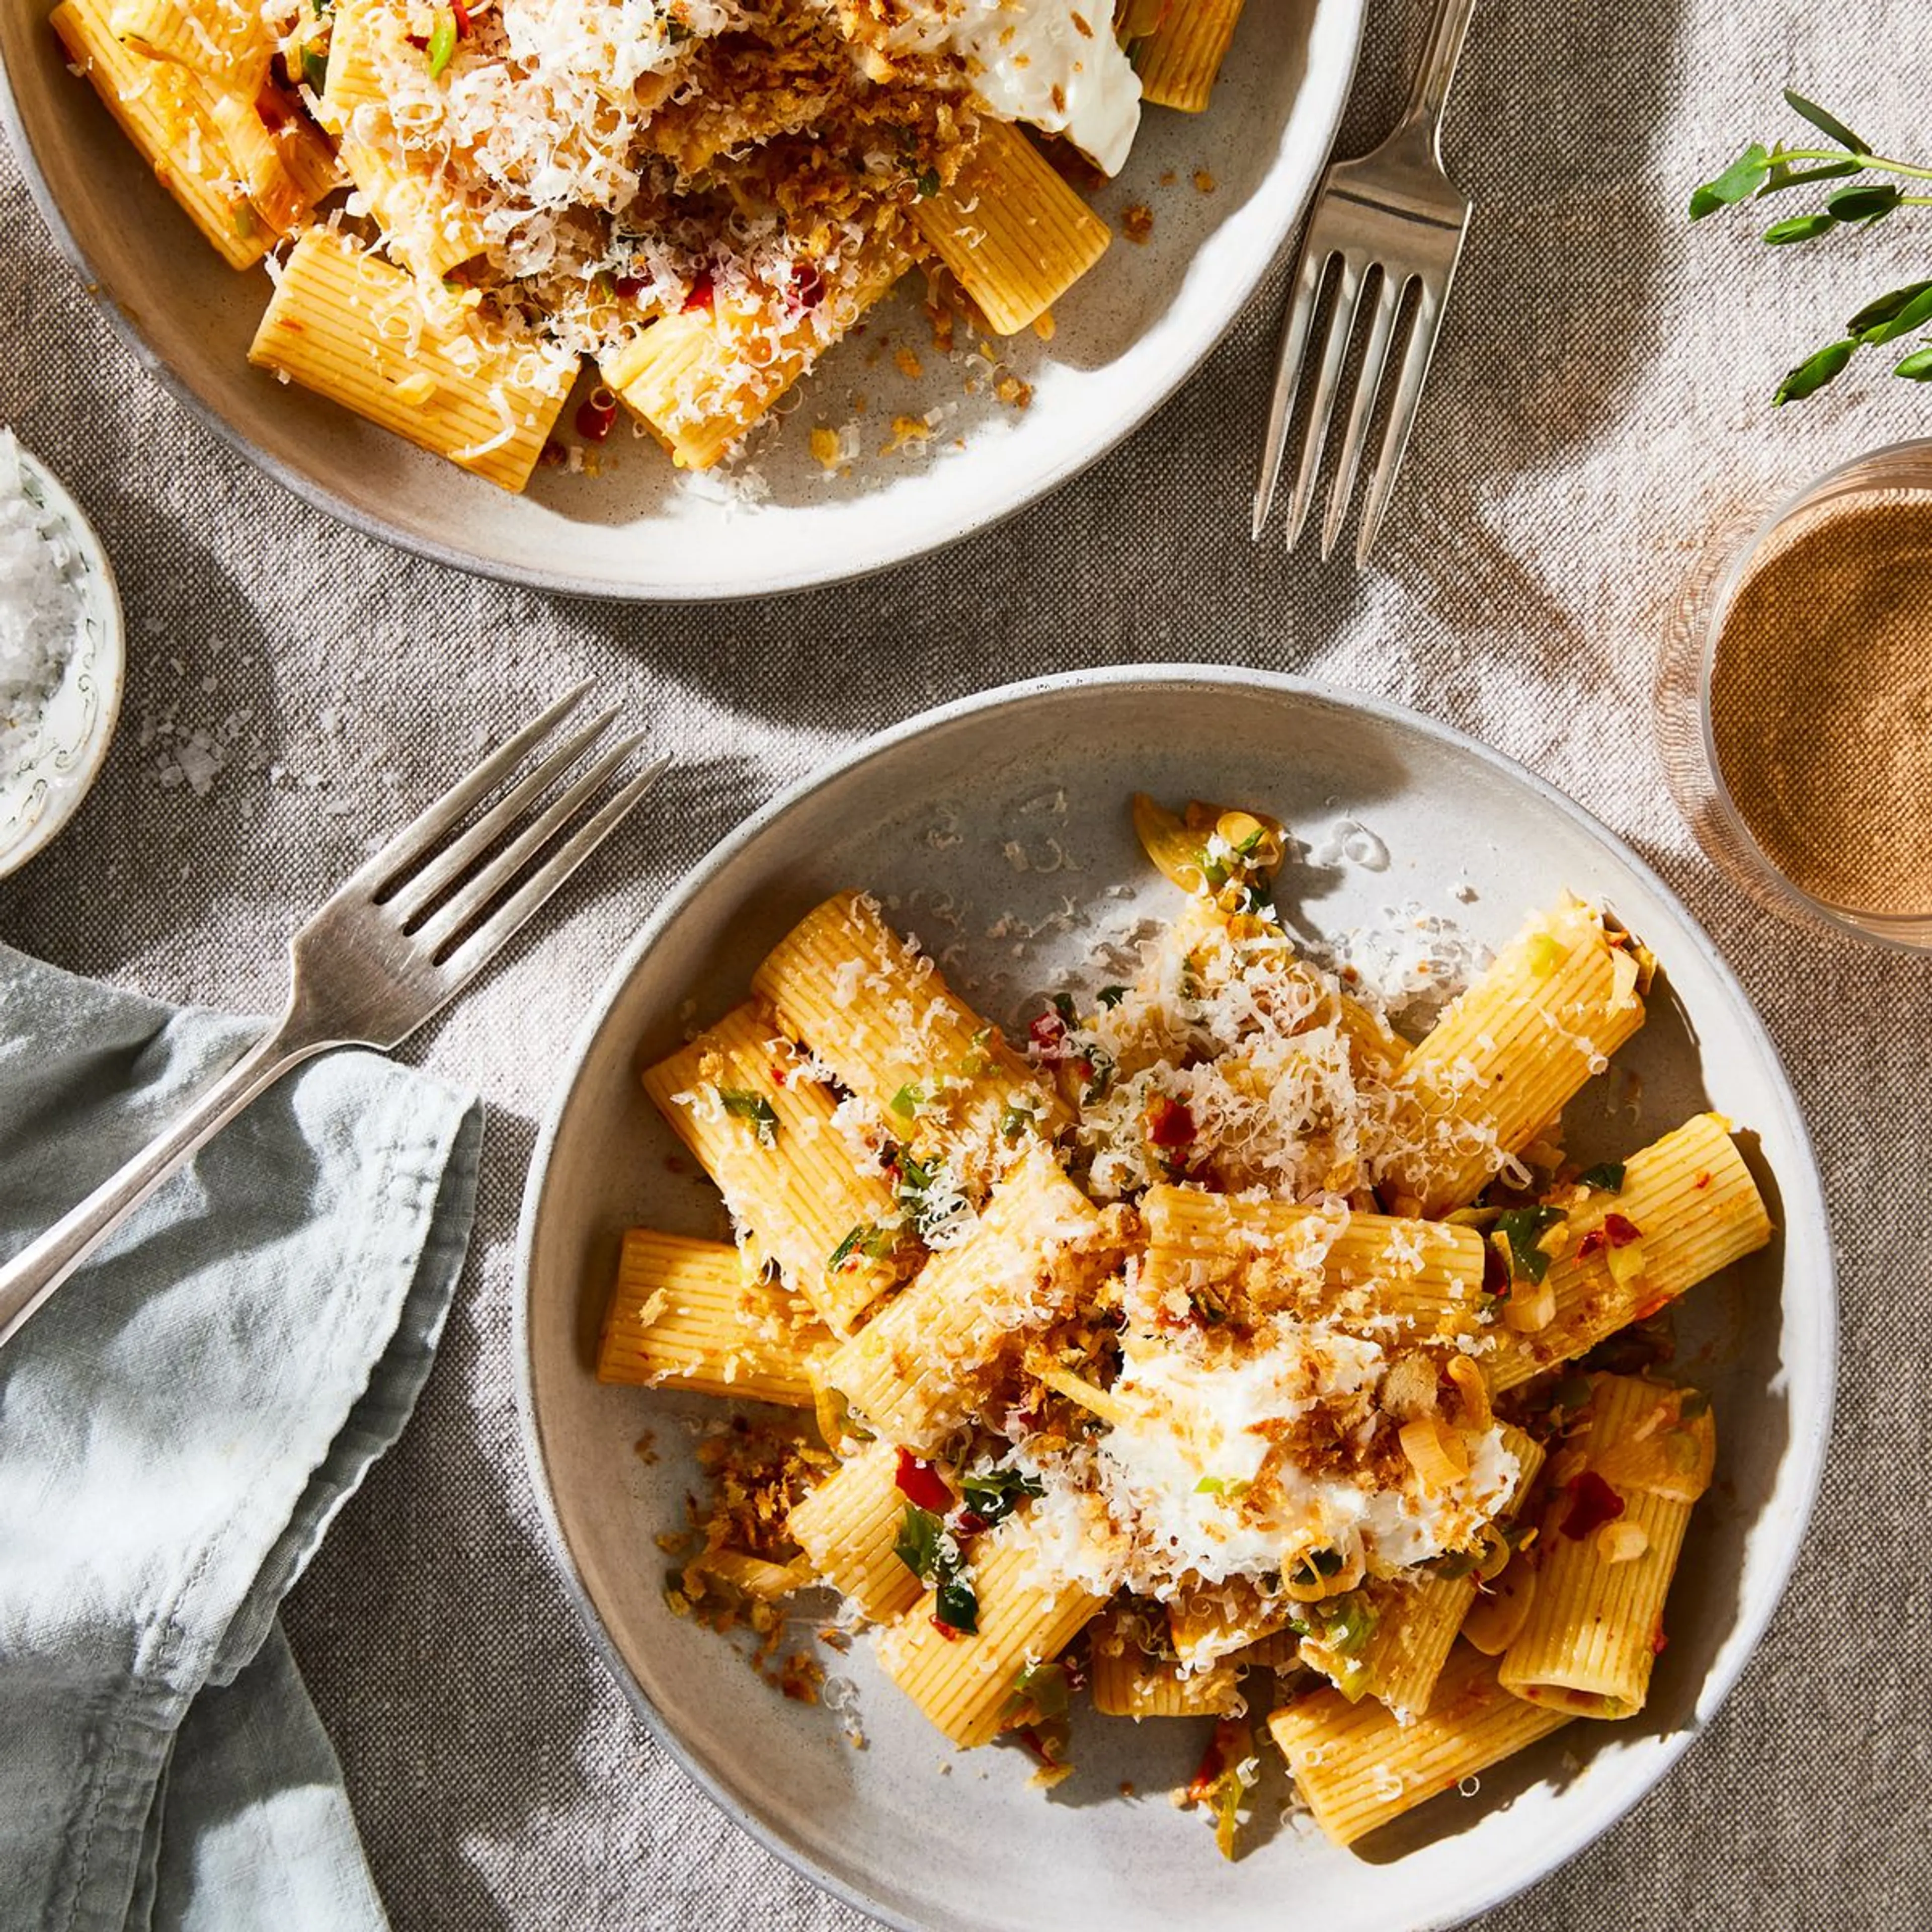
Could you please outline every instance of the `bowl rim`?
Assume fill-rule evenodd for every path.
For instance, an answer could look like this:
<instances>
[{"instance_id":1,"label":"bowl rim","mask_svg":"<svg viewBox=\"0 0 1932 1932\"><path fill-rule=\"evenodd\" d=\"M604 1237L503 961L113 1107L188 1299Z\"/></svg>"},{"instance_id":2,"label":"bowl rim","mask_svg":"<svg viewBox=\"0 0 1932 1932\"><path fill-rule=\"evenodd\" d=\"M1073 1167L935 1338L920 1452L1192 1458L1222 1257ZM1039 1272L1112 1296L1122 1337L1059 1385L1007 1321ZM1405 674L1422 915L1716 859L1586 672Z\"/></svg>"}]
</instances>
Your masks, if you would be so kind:
<instances>
[{"instance_id":1,"label":"bowl rim","mask_svg":"<svg viewBox=\"0 0 1932 1932\"><path fill-rule=\"evenodd\" d=\"M68 778L63 796L50 803L16 842L0 847L0 880L16 873L57 837L74 818L100 775L117 729L124 692L127 658L125 611L106 546L85 512L46 461L16 438L16 446L22 467L30 473L43 494L48 513L62 524L85 560L94 589L83 590L83 599L96 607L102 630L102 646L96 665L103 692L80 764Z\"/></svg>"},{"instance_id":2,"label":"bowl rim","mask_svg":"<svg viewBox=\"0 0 1932 1932\"><path fill-rule=\"evenodd\" d=\"M1309 25L1330 16L1340 37L1334 88L1313 116L1312 135L1324 158L1292 204L1277 242L1222 280L1225 308L1191 354L1159 371L1132 412L1077 442L1036 474L1020 494L985 516L938 518L908 548L827 572L804 563L752 584L728 580L668 588L646 588L498 560L392 523L262 447L175 371L135 315L117 299L63 212L28 134L8 62L0 57L0 119L44 223L94 305L150 375L232 450L304 502L368 538L484 580L612 603L686 606L792 594L860 581L923 559L976 534L996 529L1088 470L1143 428L1204 366L1259 294L1311 205L1354 89L1370 0L1310 0Z\"/></svg>"},{"instance_id":3,"label":"bowl rim","mask_svg":"<svg viewBox=\"0 0 1932 1932\"><path fill-rule=\"evenodd\" d=\"M652 1738L729 1820L808 1882L898 1932L925 1929L824 1866L750 1811L692 1752L632 1673L590 1598L562 1526L536 1415L530 1316L535 1245L556 1138L589 1053L622 989L651 950L706 883L716 859L745 848L818 791L929 730L1042 695L1102 687L1241 688L1342 706L1468 757L1528 791L1615 856L1696 934L1704 929L1662 876L1614 830L1528 766L1456 728L1404 706L1336 684L1234 664L1165 662L1077 670L1012 682L919 712L848 747L789 784L701 854L644 922L598 988L571 1042L542 1118L526 1179L516 1239L510 1320L518 1428L533 1495L560 1576L608 1671ZM1836 1402L1840 1329L1836 1258L1820 1168L1807 1121L1774 1042L1730 963L1710 944L1703 959L1756 1034L1768 1079L1802 1163L1801 1175L1779 1174L1786 1225L1814 1215L1821 1234L1819 1269L1810 1285L1826 1346L1817 1354L1818 1402L1808 1428L1791 1436L1786 1454L1801 1456L1795 1508L1767 1517L1777 1578L1754 1604L1740 1601L1736 1622L1684 1724L1653 1738L1654 1774L1580 1822L1550 1833L1538 1850L1538 1870L1501 1882L1480 1881L1451 1904L1426 1908L1415 1932L1442 1932L1515 1897L1553 1874L1620 1822L1664 1780L1729 1697L1786 1595L1817 1504Z\"/></svg>"}]
</instances>

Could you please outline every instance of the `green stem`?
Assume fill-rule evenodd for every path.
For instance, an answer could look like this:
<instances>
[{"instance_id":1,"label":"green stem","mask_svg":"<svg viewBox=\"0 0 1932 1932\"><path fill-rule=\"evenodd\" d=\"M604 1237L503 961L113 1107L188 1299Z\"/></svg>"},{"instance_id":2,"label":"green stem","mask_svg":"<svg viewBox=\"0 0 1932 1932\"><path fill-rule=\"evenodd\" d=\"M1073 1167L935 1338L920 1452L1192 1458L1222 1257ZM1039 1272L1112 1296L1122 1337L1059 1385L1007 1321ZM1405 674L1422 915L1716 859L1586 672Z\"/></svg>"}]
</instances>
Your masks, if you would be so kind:
<instances>
[{"instance_id":1,"label":"green stem","mask_svg":"<svg viewBox=\"0 0 1932 1932\"><path fill-rule=\"evenodd\" d=\"M1830 163L1851 160L1862 169L1886 171L1917 179L1932 181L1932 168L1916 166L1888 158L1842 149L1822 150L1784 149L1774 156L1779 164L1800 160Z\"/></svg>"}]
</instances>

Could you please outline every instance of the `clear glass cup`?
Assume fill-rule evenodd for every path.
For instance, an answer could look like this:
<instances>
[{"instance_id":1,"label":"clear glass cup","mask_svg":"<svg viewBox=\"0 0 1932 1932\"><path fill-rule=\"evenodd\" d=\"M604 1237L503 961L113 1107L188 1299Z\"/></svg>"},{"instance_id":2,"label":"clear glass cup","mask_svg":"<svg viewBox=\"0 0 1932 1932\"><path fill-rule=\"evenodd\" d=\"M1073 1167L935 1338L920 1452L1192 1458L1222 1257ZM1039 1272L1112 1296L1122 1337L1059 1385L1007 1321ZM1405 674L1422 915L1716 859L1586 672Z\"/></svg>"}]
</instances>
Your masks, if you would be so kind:
<instances>
[{"instance_id":1,"label":"clear glass cup","mask_svg":"<svg viewBox=\"0 0 1932 1932\"><path fill-rule=\"evenodd\" d=\"M1762 905L1795 922L1909 948L1932 949L1932 856L1922 867L1900 854L1918 848L1912 830L1932 809L1932 439L1886 446L1826 473L1764 515L1745 514L1715 534L1667 622L1656 691L1657 724L1667 780L1678 807L1704 850ZM1879 630L1844 621L1833 601L1880 596L1894 606L1922 592L1923 623L1915 674L1899 648L1874 644ZM1880 560L1894 538L1923 528L1926 544L1922 572L1886 572ZM1806 658L1782 661L1778 650L1750 651L1745 622L1762 626L1771 611ZM1881 842L1884 887L1851 889L1859 837ZM1786 802L1808 790L1822 805L1812 850L1791 826ZM1829 745L1868 782L1834 788L1822 764ZM1760 692L1766 695L1760 734L1740 727ZM1820 749L1808 754L1780 762L1791 745L1808 737ZM1904 818L1877 809L1888 788ZM1808 693L1810 712L1792 714Z\"/></svg>"}]
</instances>

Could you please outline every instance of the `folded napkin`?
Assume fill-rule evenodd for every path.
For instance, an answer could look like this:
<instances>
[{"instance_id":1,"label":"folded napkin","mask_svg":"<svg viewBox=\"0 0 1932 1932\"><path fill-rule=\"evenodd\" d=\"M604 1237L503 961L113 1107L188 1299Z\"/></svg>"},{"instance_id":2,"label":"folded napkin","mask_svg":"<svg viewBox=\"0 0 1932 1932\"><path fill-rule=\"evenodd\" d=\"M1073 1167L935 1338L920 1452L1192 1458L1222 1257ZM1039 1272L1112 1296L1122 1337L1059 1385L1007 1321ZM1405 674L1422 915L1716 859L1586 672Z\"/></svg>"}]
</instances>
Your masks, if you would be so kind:
<instances>
[{"instance_id":1,"label":"folded napkin","mask_svg":"<svg viewBox=\"0 0 1932 1932\"><path fill-rule=\"evenodd\" d=\"M427 1373L469 1237L482 1120L478 1103L371 1053L344 1050L292 1075L229 1125L0 1352L0 1928L8 1932L122 1932L122 1928L334 1932L384 1924L332 1756L275 1621L277 1608L348 1494L401 1430ZM260 1024L172 1009L64 974L0 947L0 1256L10 1256L140 1146L246 1045Z\"/></svg>"}]
</instances>

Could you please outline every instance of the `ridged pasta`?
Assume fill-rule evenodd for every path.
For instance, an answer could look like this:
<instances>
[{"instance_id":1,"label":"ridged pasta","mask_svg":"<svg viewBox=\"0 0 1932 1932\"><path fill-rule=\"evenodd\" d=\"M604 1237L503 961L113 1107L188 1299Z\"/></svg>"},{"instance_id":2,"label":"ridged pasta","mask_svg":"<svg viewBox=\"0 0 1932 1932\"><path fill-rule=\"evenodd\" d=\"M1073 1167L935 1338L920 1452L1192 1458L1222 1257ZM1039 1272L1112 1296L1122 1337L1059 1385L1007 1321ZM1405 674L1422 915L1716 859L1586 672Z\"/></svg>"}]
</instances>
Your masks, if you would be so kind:
<instances>
[{"instance_id":1,"label":"ridged pasta","mask_svg":"<svg viewBox=\"0 0 1932 1932\"><path fill-rule=\"evenodd\" d=\"M494 341L452 320L446 326L430 319L409 276L365 252L352 238L324 228L304 233L290 254L249 351L250 362L335 400L374 422L504 488L517 491L526 483L573 380L507 342Z\"/></svg>"},{"instance_id":2,"label":"ridged pasta","mask_svg":"<svg viewBox=\"0 0 1932 1932\"><path fill-rule=\"evenodd\" d=\"M1103 1217L1059 1168L1050 1150L1036 1144L992 1191L974 1228L959 1244L937 1252L900 1294L826 1360L824 1376L876 1430L913 1448L925 1448L978 1414L1028 1334L1070 1313L1095 1278L1094 1246L1104 1238Z\"/></svg>"},{"instance_id":3,"label":"ridged pasta","mask_svg":"<svg viewBox=\"0 0 1932 1932\"><path fill-rule=\"evenodd\" d=\"M922 236L980 309L994 334L1012 335L1027 329L1100 260L1112 242L1110 230L1016 126L988 118L953 182L917 202L912 218Z\"/></svg>"},{"instance_id":4,"label":"ridged pasta","mask_svg":"<svg viewBox=\"0 0 1932 1932\"><path fill-rule=\"evenodd\" d=\"M617 1274L601 1333L597 1375L604 1382L670 1386L809 1408L816 1399L810 1364L830 1334L802 1333L794 1306L782 1290L748 1270L745 1256L730 1245L636 1228L624 1235Z\"/></svg>"},{"instance_id":5,"label":"ridged pasta","mask_svg":"<svg viewBox=\"0 0 1932 1932\"><path fill-rule=\"evenodd\" d=\"M644 1090L718 1186L752 1255L776 1264L784 1280L842 1334L897 1277L900 1204L883 1174L860 1171L833 1122L836 1102L824 1082L800 1076L790 1042L762 1010L749 1003L735 1008L685 1048L642 1072Z\"/></svg>"},{"instance_id":6,"label":"ridged pasta","mask_svg":"<svg viewBox=\"0 0 1932 1932\"><path fill-rule=\"evenodd\" d=\"M64 0L51 14L51 24L75 64L81 68L114 119L178 205L225 261L238 270L260 261L274 236L270 225L253 207L238 178L235 164L207 108L205 94L194 73L175 62L151 58L116 38L104 0Z\"/></svg>"},{"instance_id":7,"label":"ridged pasta","mask_svg":"<svg viewBox=\"0 0 1932 1932\"><path fill-rule=\"evenodd\" d=\"M836 270L822 277L826 291L819 305L789 321L762 316L759 326L776 332L776 350L754 367L740 352L732 316L700 308L654 321L626 346L601 358L603 380L668 448L676 467L702 470L714 466L769 412L832 342L848 332L898 281L913 260L896 225L886 224L860 244L849 278Z\"/></svg>"},{"instance_id":8,"label":"ridged pasta","mask_svg":"<svg viewBox=\"0 0 1932 1932\"><path fill-rule=\"evenodd\" d=\"M1225 61L1244 8L1244 0L1175 0L1162 11L1153 31L1136 40L1131 50L1145 103L1190 112L1201 112L1208 106L1214 85Z\"/></svg>"},{"instance_id":9,"label":"ridged pasta","mask_svg":"<svg viewBox=\"0 0 1932 1932\"><path fill-rule=\"evenodd\" d=\"M106 12L112 32L134 50L153 59L172 61L237 94L250 98L267 78L274 44L260 9L236 3L237 0L194 0L186 6L178 0L112 0Z\"/></svg>"},{"instance_id":10,"label":"ridged pasta","mask_svg":"<svg viewBox=\"0 0 1932 1932\"><path fill-rule=\"evenodd\" d=\"M917 1153L941 1150L967 1139L998 1145L1018 1132L1016 1122L1032 1122L1050 1135L1067 1122L1065 1106L994 1028L952 992L934 965L886 926L873 899L848 891L818 906L775 947L754 975L753 991L770 1001L786 1028L808 1044L842 1083L886 1117Z\"/></svg>"},{"instance_id":11,"label":"ridged pasta","mask_svg":"<svg viewBox=\"0 0 1932 1932\"><path fill-rule=\"evenodd\" d=\"M909 1609L922 1595L923 1586L894 1550L908 1501L896 1486L898 1449L890 1442L877 1442L859 1453L791 1510L788 1528L819 1576L856 1603L866 1616L875 1622L886 1622Z\"/></svg>"},{"instance_id":12,"label":"ridged pasta","mask_svg":"<svg viewBox=\"0 0 1932 1932\"><path fill-rule=\"evenodd\" d=\"M1139 1204L1149 1238L1142 1278L1150 1294L1187 1300L1203 1297L1311 1316L1330 1315L1345 1330L1354 1321L1371 1324L1377 1340L1385 1339L1392 1315L1406 1342L1447 1342L1484 1333L1484 1250L1481 1238L1469 1228L1367 1214L1349 1214L1340 1222L1319 1210L1276 1202L1240 1199L1161 1184L1149 1190Z\"/></svg>"},{"instance_id":13,"label":"ridged pasta","mask_svg":"<svg viewBox=\"0 0 1932 1932\"><path fill-rule=\"evenodd\" d=\"M1277 1598L1264 1598L1256 1584L1238 1575L1219 1584L1188 1591L1176 1596L1167 1606L1171 1643L1182 1664L1192 1671L1250 1649L1288 1627L1291 1608Z\"/></svg>"},{"instance_id":14,"label":"ridged pasta","mask_svg":"<svg viewBox=\"0 0 1932 1932\"><path fill-rule=\"evenodd\" d=\"M1534 1550L1536 1583L1523 1627L1502 1657L1498 1677L1504 1690L1540 1707L1570 1714L1622 1720L1642 1709L1662 1632L1662 1612L1692 1510L1708 1481L1715 1436L1708 1409L1683 1418L1684 1393L1635 1376L1593 1376L1583 1470L1550 1496ZM1606 1494L1622 1506L1613 1518L1605 1513Z\"/></svg>"},{"instance_id":15,"label":"ridged pasta","mask_svg":"<svg viewBox=\"0 0 1932 1932\"><path fill-rule=\"evenodd\" d=\"M1352 1703L1333 1688L1316 1691L1272 1714L1268 1722L1302 1796L1326 1836L1344 1846L1548 1736L1570 1720L1568 1712L1526 1703L1500 1687L1493 1662L1466 1645L1456 1645L1442 1672L1429 1712L1405 1723L1378 1701Z\"/></svg>"},{"instance_id":16,"label":"ridged pasta","mask_svg":"<svg viewBox=\"0 0 1932 1932\"><path fill-rule=\"evenodd\" d=\"M1094 1708L1103 1714L1130 1718L1222 1716L1232 1714L1240 1703L1240 1670L1233 1663L1224 1661L1198 1670L1184 1672L1177 1660L1148 1654L1134 1635L1131 1621L1111 1612L1095 1625L1090 1638L1088 1655L1090 1691Z\"/></svg>"},{"instance_id":17,"label":"ridged pasta","mask_svg":"<svg viewBox=\"0 0 1932 1932\"><path fill-rule=\"evenodd\" d=\"M936 1596L928 1591L912 1609L880 1634L878 1655L884 1672L955 1744L966 1749L988 1743L997 1735L1020 1692L1021 1679L1030 1667L1054 1660L1101 1608L1105 1600L1075 1582L1049 1580L1022 1516L1015 1516L972 1546L971 1582L978 1600L977 1634L944 1632L935 1622Z\"/></svg>"},{"instance_id":18,"label":"ridged pasta","mask_svg":"<svg viewBox=\"0 0 1932 1932\"><path fill-rule=\"evenodd\" d=\"M1643 1022L1636 958L1612 944L1598 913L1568 895L1553 908L1532 920L1410 1053L1396 1088L1411 1110L1418 1149L1386 1165L1383 1192L1406 1196L1417 1213L1433 1218L1468 1203L1490 1180L1503 1158L1521 1151Z\"/></svg>"},{"instance_id":19,"label":"ridged pasta","mask_svg":"<svg viewBox=\"0 0 1932 1932\"><path fill-rule=\"evenodd\" d=\"M1492 1388L1499 1392L1523 1382L1547 1368L1581 1356L1631 1322L1660 1309L1691 1287L1769 1242L1772 1227L1762 1196L1721 1115L1705 1113L1630 1157L1619 1192L1592 1195L1568 1211L1569 1251L1551 1263L1544 1285L1553 1300L1554 1315L1546 1326L1526 1334L1498 1325L1495 1350L1485 1360ZM1636 1232L1636 1240L1615 1250L1601 1232L1612 1214Z\"/></svg>"},{"instance_id":20,"label":"ridged pasta","mask_svg":"<svg viewBox=\"0 0 1932 1932\"><path fill-rule=\"evenodd\" d=\"M482 250L485 242L480 221L440 181L398 163L384 74L386 66L425 58L412 46L407 16L378 0L345 0L333 14L326 84L319 107L324 123L338 135L340 160L381 228L385 248L418 278L434 281Z\"/></svg>"}]
</instances>

